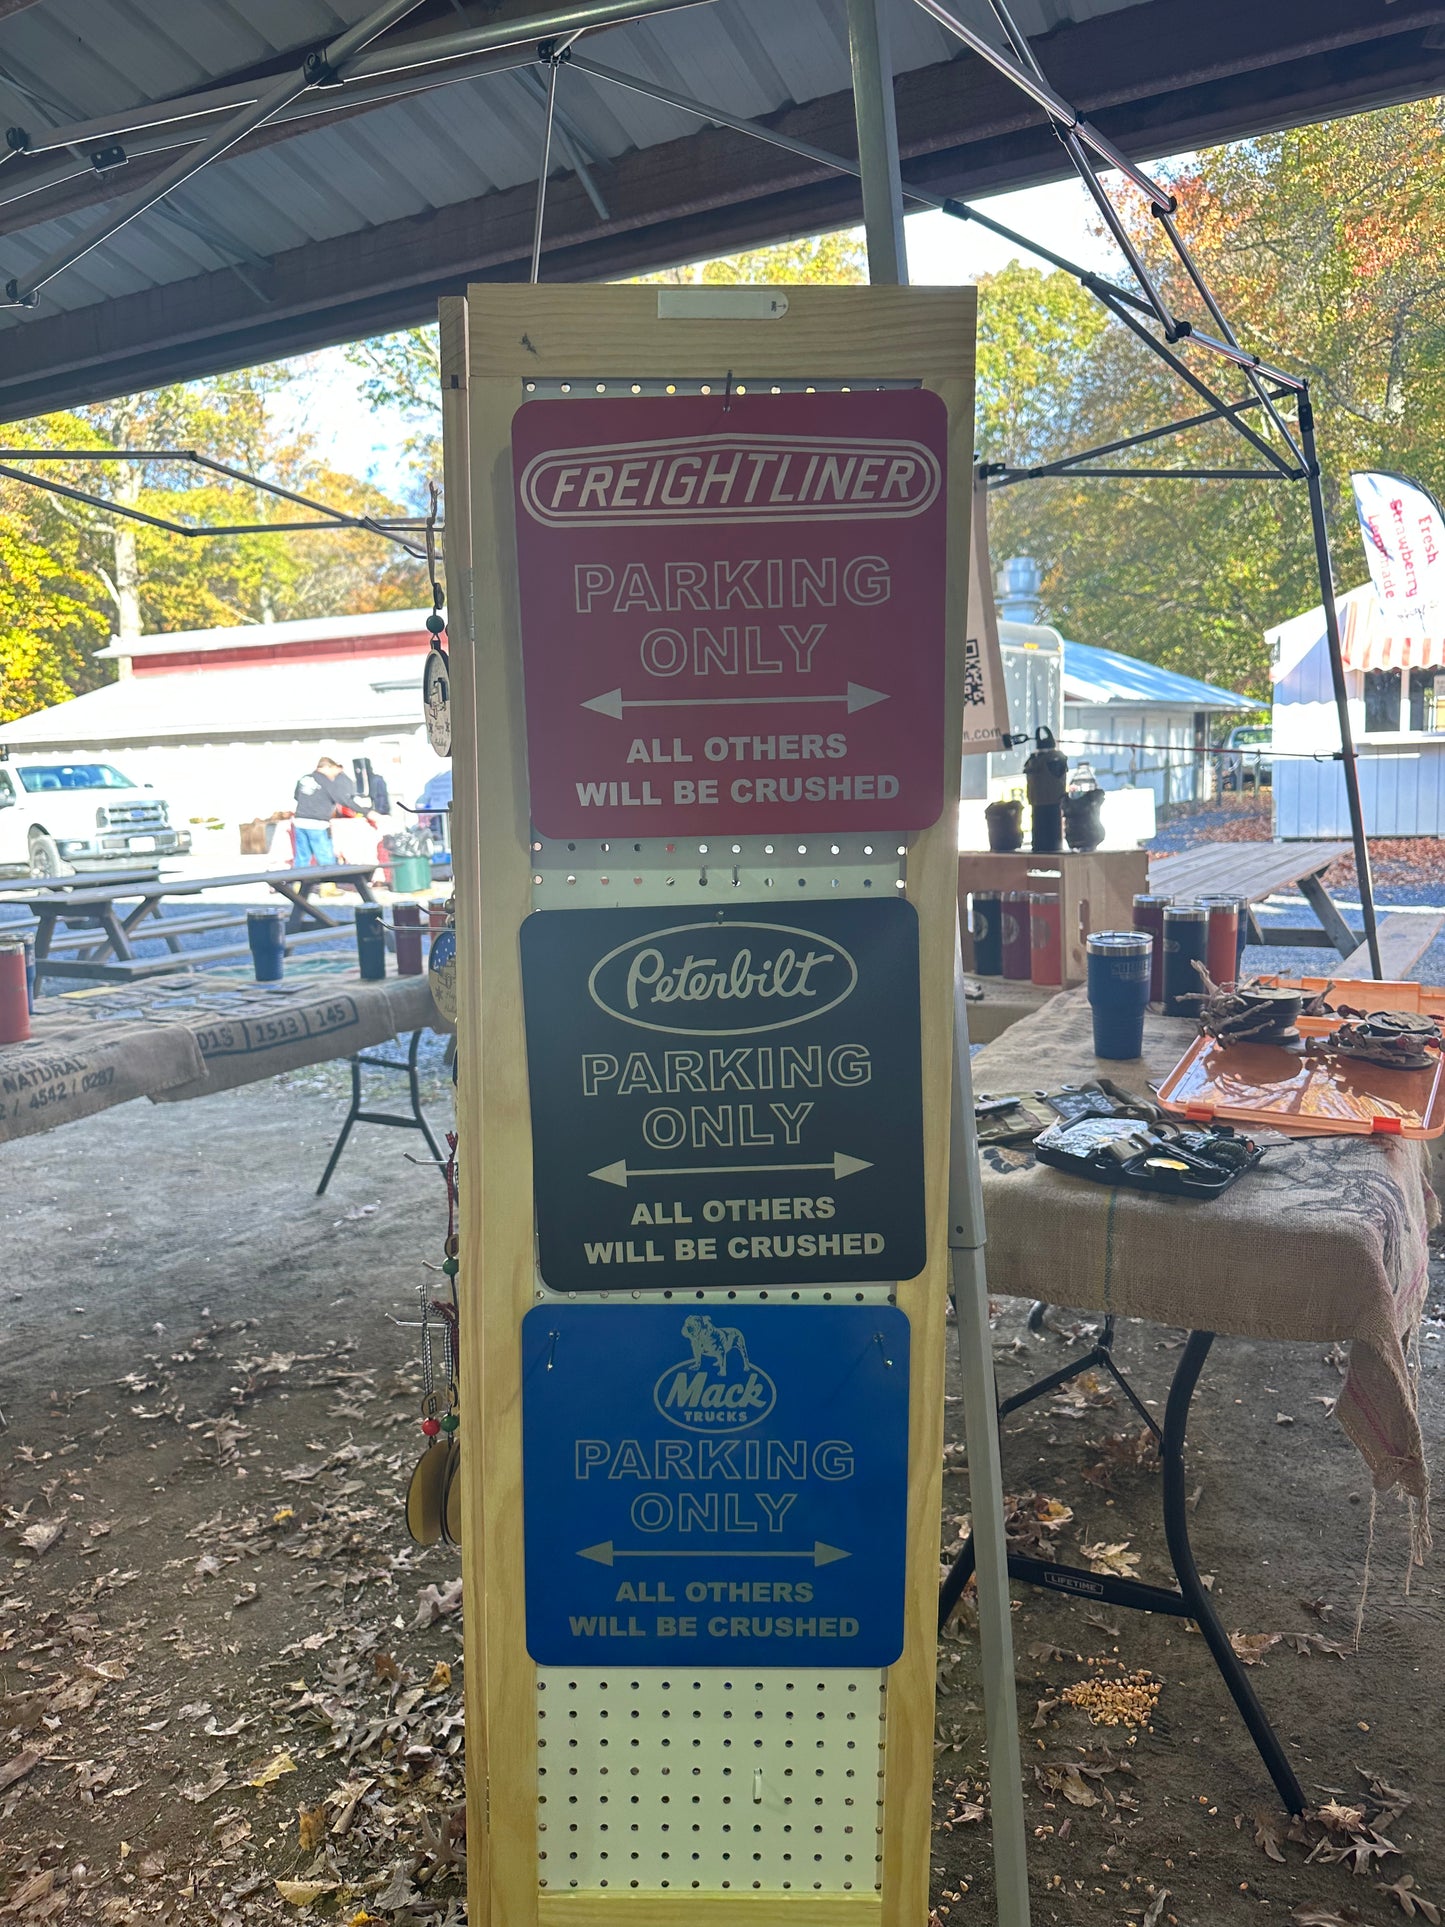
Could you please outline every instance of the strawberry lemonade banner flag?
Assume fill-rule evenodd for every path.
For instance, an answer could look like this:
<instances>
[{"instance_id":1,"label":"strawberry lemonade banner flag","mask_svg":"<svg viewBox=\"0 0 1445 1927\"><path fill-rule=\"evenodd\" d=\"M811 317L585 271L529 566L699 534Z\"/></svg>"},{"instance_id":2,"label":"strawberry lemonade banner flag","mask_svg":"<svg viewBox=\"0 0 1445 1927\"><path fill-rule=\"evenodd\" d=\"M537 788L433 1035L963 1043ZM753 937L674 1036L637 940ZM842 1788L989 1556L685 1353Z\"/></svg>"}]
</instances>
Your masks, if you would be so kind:
<instances>
[{"instance_id":1,"label":"strawberry lemonade banner flag","mask_svg":"<svg viewBox=\"0 0 1445 1927\"><path fill-rule=\"evenodd\" d=\"M1356 472L1350 477L1371 577L1381 611L1401 632L1438 635L1445 620L1445 523L1439 503L1419 483L1385 472Z\"/></svg>"},{"instance_id":2,"label":"strawberry lemonade banner flag","mask_svg":"<svg viewBox=\"0 0 1445 1927\"><path fill-rule=\"evenodd\" d=\"M941 815L946 527L946 411L938 396L920 389L808 394L534 401L518 410L512 433L531 803L535 828L552 837L925 829Z\"/></svg>"}]
</instances>

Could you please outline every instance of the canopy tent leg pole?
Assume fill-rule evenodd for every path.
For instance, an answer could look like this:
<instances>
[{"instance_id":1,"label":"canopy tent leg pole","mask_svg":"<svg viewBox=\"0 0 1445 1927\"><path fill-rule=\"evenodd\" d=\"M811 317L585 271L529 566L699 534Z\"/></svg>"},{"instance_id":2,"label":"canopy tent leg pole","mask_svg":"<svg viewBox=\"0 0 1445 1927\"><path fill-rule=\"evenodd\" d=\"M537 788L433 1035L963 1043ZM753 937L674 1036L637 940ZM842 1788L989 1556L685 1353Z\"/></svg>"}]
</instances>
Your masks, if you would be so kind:
<instances>
[{"instance_id":1,"label":"canopy tent leg pole","mask_svg":"<svg viewBox=\"0 0 1445 1927\"><path fill-rule=\"evenodd\" d=\"M852 80L870 281L874 285L904 285L908 280L901 179L892 66L884 0L848 0L847 11Z\"/></svg>"},{"instance_id":2,"label":"canopy tent leg pole","mask_svg":"<svg viewBox=\"0 0 1445 1927\"><path fill-rule=\"evenodd\" d=\"M1341 744L1341 756L1367 948L1373 979L1381 980L1382 971L1369 852L1365 832L1338 617L1310 395L1306 384L1298 400L1298 423L1305 462L1313 537Z\"/></svg>"},{"instance_id":3,"label":"canopy tent leg pole","mask_svg":"<svg viewBox=\"0 0 1445 1927\"><path fill-rule=\"evenodd\" d=\"M535 286L539 281L548 179L555 114L555 106L559 64L556 55L549 48L544 54L548 69L542 142L539 163L537 193L529 279Z\"/></svg>"},{"instance_id":4,"label":"canopy tent leg pole","mask_svg":"<svg viewBox=\"0 0 1445 1927\"><path fill-rule=\"evenodd\" d=\"M984 1249L985 1234L960 933L956 931L954 977L954 1064L952 1090L949 1224L953 1295L960 1353L981 1650L998 1927L1030 1927L1026 1835L1002 1486L1001 1455Z\"/></svg>"}]
</instances>

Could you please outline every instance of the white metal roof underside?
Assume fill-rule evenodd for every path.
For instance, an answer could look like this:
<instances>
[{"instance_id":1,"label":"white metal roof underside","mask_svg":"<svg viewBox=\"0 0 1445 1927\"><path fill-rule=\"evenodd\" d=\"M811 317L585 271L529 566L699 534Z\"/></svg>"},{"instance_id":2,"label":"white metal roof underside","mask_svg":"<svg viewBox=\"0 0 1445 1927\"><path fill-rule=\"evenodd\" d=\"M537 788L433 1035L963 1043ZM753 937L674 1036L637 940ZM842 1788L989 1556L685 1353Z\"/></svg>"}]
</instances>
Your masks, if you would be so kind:
<instances>
[{"instance_id":1,"label":"white metal roof underside","mask_svg":"<svg viewBox=\"0 0 1445 1927\"><path fill-rule=\"evenodd\" d=\"M47 401L51 367L61 398L125 365L157 374L166 331L152 331L137 298L184 283L212 290L208 315L176 324L185 372L236 364L243 346L290 349L433 313L436 292L480 275L526 272L487 232L488 209L535 181L543 116L541 72L530 41L518 45L524 68L460 80L379 104L351 104L340 89L336 115L261 131L248 148L223 157L50 282L34 308L0 307L0 340L14 339L19 377L0 367L0 400ZM1432 0L1209 0L1012 0L1052 83L1136 154L1169 151L1183 134L1261 127L1327 110L1330 102L1427 92L1445 71L1445 54L1429 54L1442 13ZM373 10L376 0L0 0L0 126L36 134L261 73L273 77ZM584 279L757 241L856 216L856 184L799 175L798 163L767 149L776 178L744 180L729 201L714 176L738 164L734 148L702 147L696 178L677 159L680 143L712 139L697 117L564 66L557 85L559 127L607 202L616 183L625 205L564 236L549 231L542 273ZM715 0L587 34L574 51L750 119L831 111L814 138L854 151L837 106L851 84L844 0ZM1068 168L1041 115L909 0L889 0L902 151L947 194L1062 175ZM93 143L47 157L76 176L13 199L41 157L0 153L0 285L26 277L161 163L137 144L124 165L96 180ZM273 290L266 271L310 248L364 243L380 229L392 262L414 242L417 259L396 265L392 306L364 311L364 289L350 288L334 305ZM424 0L380 45L543 13L547 0ZM641 206L636 159L666 145L677 183L665 205ZM1000 43L986 0L948 0L964 23ZM130 300L134 324L101 317L82 330L80 312ZM450 237L426 258L426 224L439 216ZM474 208L476 233L457 238L460 208ZM916 111L908 88L926 89L929 71L942 77ZM554 175L573 173L566 149L553 145ZM230 343L216 303L242 317ZM980 116L980 75L996 89ZM1123 12L1141 15L1134 27L1111 24Z\"/></svg>"},{"instance_id":2,"label":"white metal roof underside","mask_svg":"<svg viewBox=\"0 0 1445 1927\"><path fill-rule=\"evenodd\" d=\"M57 279L43 297L53 308L72 309L213 270L259 262L279 251L433 210L536 178L542 111L527 69L452 84L286 140L270 150L219 160L173 196L169 207L142 217ZM4 125L70 124L137 104L190 92L229 73L323 41L370 12L374 0L44 0L0 24L0 112ZM599 33L584 48L601 60L751 119L848 87L850 69L842 0L720 0L714 4ZM695 133L699 122L669 106L564 69L559 81L558 107L590 156L605 160ZM95 219L94 209L13 232L25 204L0 210L0 279L20 276ZM893 58L899 74L956 57L959 45L908 0L895 0ZM1138 0L1020 0L1017 17L1030 34L1142 3ZM962 0L958 13L987 32L987 9L980 0ZM0 328L27 325L26 312L0 307Z\"/></svg>"}]
</instances>

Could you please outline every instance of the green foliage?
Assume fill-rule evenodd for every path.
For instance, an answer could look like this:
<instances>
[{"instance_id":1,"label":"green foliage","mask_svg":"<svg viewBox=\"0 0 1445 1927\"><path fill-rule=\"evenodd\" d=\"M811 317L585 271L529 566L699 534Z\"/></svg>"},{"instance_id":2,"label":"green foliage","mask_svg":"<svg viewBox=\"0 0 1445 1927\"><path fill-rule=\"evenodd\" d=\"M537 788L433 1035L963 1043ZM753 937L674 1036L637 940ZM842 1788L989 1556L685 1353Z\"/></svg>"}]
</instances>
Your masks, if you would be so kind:
<instances>
[{"instance_id":1,"label":"green foliage","mask_svg":"<svg viewBox=\"0 0 1445 1927\"><path fill-rule=\"evenodd\" d=\"M106 677L91 657L113 632L126 635L413 606L426 600L424 568L393 544L361 530L207 538L174 535L13 482L0 491L0 721L96 687ZM9 432L31 447L193 449L353 514L395 513L396 506L381 491L320 464L310 443L278 438L266 405L286 378L283 371L259 368L43 419ZM127 463L96 461L37 467L36 471L131 508L195 526L311 520L312 512L181 461L158 459Z\"/></svg>"},{"instance_id":2,"label":"green foliage","mask_svg":"<svg viewBox=\"0 0 1445 1927\"><path fill-rule=\"evenodd\" d=\"M1241 341L1272 364L1311 379L1339 588L1366 575L1347 482L1350 468L1379 467L1411 474L1439 492L1445 484L1445 135L1438 101L1426 101L1209 151L1178 171L1171 184L1180 202L1179 225ZM1098 482L1027 482L994 495L991 539L995 558L1026 551L1044 564L1047 616L1075 638L1122 650L1264 698L1269 690L1264 630L1319 600L1303 486L1289 483ZM1198 399L1115 322L1090 334L1079 326L1078 303L1088 297L1064 277L1010 267L980 284L980 453L1023 464L1193 414ZM1119 457L1146 465L1258 466L1252 450L1234 433L1214 426ZM1132 232L1179 314L1218 333L1153 222L1140 212ZM1184 345L1184 358L1220 392L1239 397L1244 385L1218 359Z\"/></svg>"}]
</instances>

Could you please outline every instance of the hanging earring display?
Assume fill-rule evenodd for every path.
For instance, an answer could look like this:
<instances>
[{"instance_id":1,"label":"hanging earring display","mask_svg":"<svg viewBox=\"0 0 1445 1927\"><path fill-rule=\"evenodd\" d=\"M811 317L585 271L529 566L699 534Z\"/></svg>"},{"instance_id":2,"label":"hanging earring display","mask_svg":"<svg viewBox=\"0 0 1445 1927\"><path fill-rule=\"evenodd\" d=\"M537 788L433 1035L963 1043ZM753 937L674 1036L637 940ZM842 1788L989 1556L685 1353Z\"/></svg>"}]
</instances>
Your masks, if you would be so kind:
<instances>
[{"instance_id":1,"label":"hanging earring display","mask_svg":"<svg viewBox=\"0 0 1445 1927\"><path fill-rule=\"evenodd\" d=\"M434 606L426 622L430 643L423 671L422 683L425 724L430 748L440 757L449 758L452 751L449 660L443 642L446 631L443 591L437 579L435 536L438 502L438 491L434 482L430 487L431 500L425 535L427 562Z\"/></svg>"}]
</instances>

